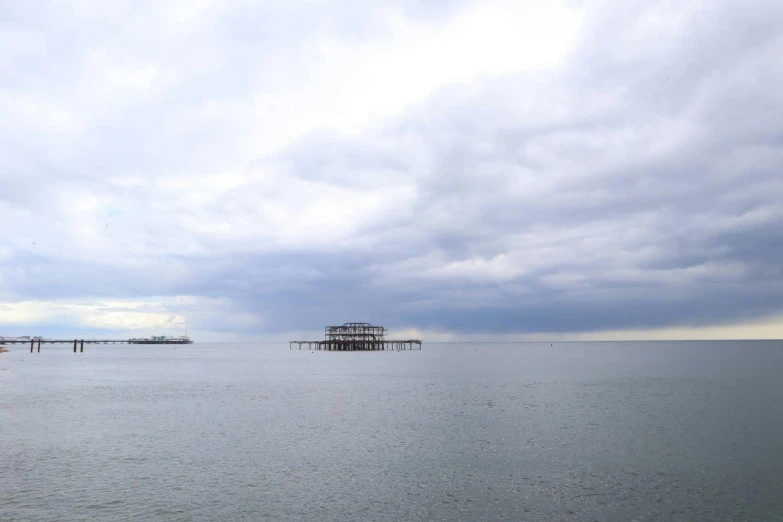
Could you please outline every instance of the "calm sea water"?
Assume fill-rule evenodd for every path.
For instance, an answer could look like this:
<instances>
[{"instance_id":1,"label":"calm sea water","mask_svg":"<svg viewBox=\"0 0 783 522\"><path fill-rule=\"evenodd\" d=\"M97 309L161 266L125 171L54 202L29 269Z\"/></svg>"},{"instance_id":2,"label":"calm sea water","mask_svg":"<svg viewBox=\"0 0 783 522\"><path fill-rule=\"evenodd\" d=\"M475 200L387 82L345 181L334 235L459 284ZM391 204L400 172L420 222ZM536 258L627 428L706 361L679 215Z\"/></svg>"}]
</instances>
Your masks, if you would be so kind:
<instances>
[{"instance_id":1,"label":"calm sea water","mask_svg":"<svg viewBox=\"0 0 783 522\"><path fill-rule=\"evenodd\" d=\"M0 357L0 520L41 521L126 520L140 521L275 520L393 521L516 520L630 521L687 520L783 520L783 342L687 342L677 343L456 344L425 344L422 352L320 353L289 351L287 345L87 346L85 354L73 354L69 346L44 346L40 355L17 345Z\"/></svg>"}]
</instances>

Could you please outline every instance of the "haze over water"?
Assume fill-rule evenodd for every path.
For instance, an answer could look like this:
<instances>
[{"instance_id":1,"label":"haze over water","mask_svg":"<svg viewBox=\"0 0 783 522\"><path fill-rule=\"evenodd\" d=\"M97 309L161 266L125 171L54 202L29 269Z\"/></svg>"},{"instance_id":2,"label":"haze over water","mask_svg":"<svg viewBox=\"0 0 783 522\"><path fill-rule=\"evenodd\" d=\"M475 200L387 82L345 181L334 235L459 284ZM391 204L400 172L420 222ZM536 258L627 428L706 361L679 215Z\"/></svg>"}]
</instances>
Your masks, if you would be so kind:
<instances>
[{"instance_id":1,"label":"haze over water","mask_svg":"<svg viewBox=\"0 0 783 522\"><path fill-rule=\"evenodd\" d=\"M286 345L86 346L84 354L73 354L69 346L44 346L40 355L17 345L0 358L0 520L48 521L105 520L297 520L574 520L578 521L681 520L770 520L783 518L783 436L783 341L727 342L464 344L425 344L422 352L336 353L289 351Z\"/></svg>"}]
</instances>

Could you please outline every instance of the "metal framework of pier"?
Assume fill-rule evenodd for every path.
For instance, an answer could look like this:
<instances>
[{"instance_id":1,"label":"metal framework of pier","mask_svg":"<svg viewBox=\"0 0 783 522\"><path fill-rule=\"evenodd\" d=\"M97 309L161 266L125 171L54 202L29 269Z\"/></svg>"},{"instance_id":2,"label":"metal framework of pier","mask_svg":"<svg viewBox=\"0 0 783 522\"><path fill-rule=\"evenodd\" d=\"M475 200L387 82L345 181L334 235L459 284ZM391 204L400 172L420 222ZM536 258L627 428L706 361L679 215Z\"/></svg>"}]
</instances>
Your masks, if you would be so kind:
<instances>
[{"instance_id":1,"label":"metal framework of pier","mask_svg":"<svg viewBox=\"0 0 783 522\"><path fill-rule=\"evenodd\" d=\"M290 341L289 349L324 351L367 351L408 350L421 349L422 341L413 339L396 340L386 339L386 329L381 326L375 326L369 323L346 323L339 326L325 326L325 339L321 341Z\"/></svg>"}]
</instances>

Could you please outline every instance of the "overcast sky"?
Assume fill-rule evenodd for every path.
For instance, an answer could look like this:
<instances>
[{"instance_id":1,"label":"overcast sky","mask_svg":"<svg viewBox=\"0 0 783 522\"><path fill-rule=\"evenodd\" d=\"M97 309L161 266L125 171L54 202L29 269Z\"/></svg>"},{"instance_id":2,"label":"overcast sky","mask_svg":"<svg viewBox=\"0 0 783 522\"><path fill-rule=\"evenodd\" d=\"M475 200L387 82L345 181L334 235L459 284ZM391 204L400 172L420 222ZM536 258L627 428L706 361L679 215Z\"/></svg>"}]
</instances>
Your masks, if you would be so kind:
<instances>
[{"instance_id":1,"label":"overcast sky","mask_svg":"<svg viewBox=\"0 0 783 522\"><path fill-rule=\"evenodd\" d=\"M195 339L284 339L348 321L372 322L426 338L732 337L783 336L783 5L777 0L639 1L292 1L0 1L0 335L180 334L186 321Z\"/></svg>"}]
</instances>

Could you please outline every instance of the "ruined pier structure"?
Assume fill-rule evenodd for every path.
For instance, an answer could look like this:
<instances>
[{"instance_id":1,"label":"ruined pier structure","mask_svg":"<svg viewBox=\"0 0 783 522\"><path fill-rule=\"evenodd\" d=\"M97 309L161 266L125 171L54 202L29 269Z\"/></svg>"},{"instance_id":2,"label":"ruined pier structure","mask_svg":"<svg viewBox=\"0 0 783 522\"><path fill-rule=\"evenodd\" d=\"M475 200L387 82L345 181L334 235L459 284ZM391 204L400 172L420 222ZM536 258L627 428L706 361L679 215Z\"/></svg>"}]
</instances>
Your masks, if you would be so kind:
<instances>
[{"instance_id":1,"label":"ruined pier structure","mask_svg":"<svg viewBox=\"0 0 783 522\"><path fill-rule=\"evenodd\" d=\"M422 341L413 339L397 340L386 339L386 329L381 326L377 326L367 323L346 323L340 326L326 326L325 331L325 339L321 341L290 341L290 349L301 349L325 351L373 351L421 349Z\"/></svg>"}]
</instances>

